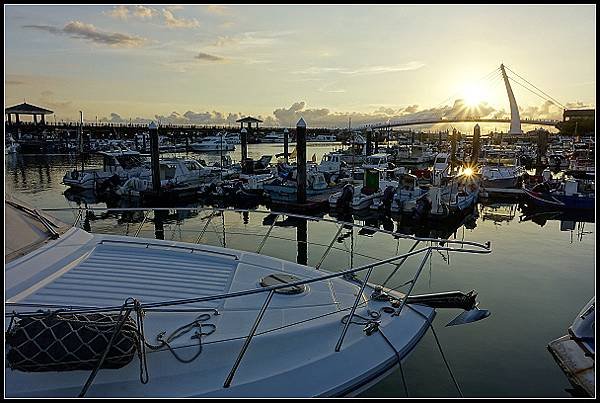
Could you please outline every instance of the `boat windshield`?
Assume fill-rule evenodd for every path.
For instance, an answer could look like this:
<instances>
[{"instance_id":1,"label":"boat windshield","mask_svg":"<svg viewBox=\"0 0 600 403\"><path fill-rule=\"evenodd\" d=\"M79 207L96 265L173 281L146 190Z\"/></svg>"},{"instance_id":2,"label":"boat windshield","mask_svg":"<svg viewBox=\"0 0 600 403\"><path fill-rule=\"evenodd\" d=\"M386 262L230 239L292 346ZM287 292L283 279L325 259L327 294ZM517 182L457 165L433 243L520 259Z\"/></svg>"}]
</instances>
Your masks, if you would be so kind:
<instances>
[{"instance_id":1,"label":"boat windshield","mask_svg":"<svg viewBox=\"0 0 600 403\"><path fill-rule=\"evenodd\" d=\"M176 165L172 164L165 163L161 163L160 166L160 176L161 180L167 180L174 179L176 175L177 167Z\"/></svg>"},{"instance_id":2,"label":"boat windshield","mask_svg":"<svg viewBox=\"0 0 600 403\"><path fill-rule=\"evenodd\" d=\"M186 161L185 164L188 170L192 171L194 170L198 170L202 169L201 165L196 161Z\"/></svg>"},{"instance_id":3,"label":"boat windshield","mask_svg":"<svg viewBox=\"0 0 600 403\"><path fill-rule=\"evenodd\" d=\"M6 233L11 235L5 238L5 262L9 262L38 248L48 241L54 238L68 229L67 225L38 211L19 202L8 196L5 196L5 229Z\"/></svg>"},{"instance_id":4,"label":"boat windshield","mask_svg":"<svg viewBox=\"0 0 600 403\"><path fill-rule=\"evenodd\" d=\"M116 158L120 165L125 169L129 169L138 167L142 166L143 162L143 160L137 155L123 155L121 156L117 156Z\"/></svg>"}]
</instances>

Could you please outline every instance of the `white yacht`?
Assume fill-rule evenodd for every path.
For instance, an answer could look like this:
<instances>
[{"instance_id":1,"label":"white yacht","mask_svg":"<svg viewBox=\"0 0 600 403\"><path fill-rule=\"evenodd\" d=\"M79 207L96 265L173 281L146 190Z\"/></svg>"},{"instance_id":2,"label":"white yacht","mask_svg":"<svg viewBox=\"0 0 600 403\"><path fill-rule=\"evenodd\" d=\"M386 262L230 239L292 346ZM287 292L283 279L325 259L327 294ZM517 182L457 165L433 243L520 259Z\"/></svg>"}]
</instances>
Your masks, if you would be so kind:
<instances>
[{"instance_id":1,"label":"white yacht","mask_svg":"<svg viewBox=\"0 0 600 403\"><path fill-rule=\"evenodd\" d=\"M167 158L169 159L161 159L159 163L161 187L166 189L175 187L184 188L190 188L199 187L204 184L209 183L218 178L218 171L204 166L197 161L193 159ZM152 175L149 170L145 175L128 179L116 192L120 196L127 196L138 197L144 192L152 190Z\"/></svg>"},{"instance_id":2,"label":"white yacht","mask_svg":"<svg viewBox=\"0 0 600 403\"><path fill-rule=\"evenodd\" d=\"M261 140L262 143L283 143L284 141L284 133L280 133L272 131L268 134L264 136Z\"/></svg>"},{"instance_id":3,"label":"white yacht","mask_svg":"<svg viewBox=\"0 0 600 403\"><path fill-rule=\"evenodd\" d=\"M449 324L462 324L485 318L490 312L476 308L476 294L453 292L412 296L412 285L405 294L369 282L372 272L387 268L386 262L402 265L408 256L416 256L419 269L408 271L416 283L428 258L436 251L490 253L490 246L466 241L403 237L424 242L420 249L339 272L329 272L257 253L222 247L112 235L93 234L59 222L40 211L11 200L5 202L6 230L12 234L5 247L5 363L4 392L6 397L284 397L356 395L397 369L424 335L440 306L466 310Z\"/></svg>"},{"instance_id":4,"label":"white yacht","mask_svg":"<svg viewBox=\"0 0 600 403\"><path fill-rule=\"evenodd\" d=\"M188 146L190 146L191 150L199 152L224 151L235 151L235 145L230 143L226 141L225 136L217 135L219 136L208 136L204 138L198 142L192 143Z\"/></svg>"},{"instance_id":5,"label":"white yacht","mask_svg":"<svg viewBox=\"0 0 600 403\"><path fill-rule=\"evenodd\" d=\"M238 133L226 133L225 138L226 142L229 144L231 144L236 145L241 144L240 134Z\"/></svg>"},{"instance_id":6,"label":"white yacht","mask_svg":"<svg viewBox=\"0 0 600 403\"><path fill-rule=\"evenodd\" d=\"M322 134L318 135L314 138L309 141L316 142L335 142L338 140L337 139L336 135L331 134L329 135Z\"/></svg>"},{"instance_id":7,"label":"white yacht","mask_svg":"<svg viewBox=\"0 0 600 403\"><path fill-rule=\"evenodd\" d=\"M77 169L66 172L63 178L63 184L78 189L94 189L108 179L116 175L120 181L124 181L130 178L148 175L150 171L148 164L138 151L128 150L120 151L102 151L97 153L103 156L103 163L102 168L97 168L78 170Z\"/></svg>"}]
</instances>

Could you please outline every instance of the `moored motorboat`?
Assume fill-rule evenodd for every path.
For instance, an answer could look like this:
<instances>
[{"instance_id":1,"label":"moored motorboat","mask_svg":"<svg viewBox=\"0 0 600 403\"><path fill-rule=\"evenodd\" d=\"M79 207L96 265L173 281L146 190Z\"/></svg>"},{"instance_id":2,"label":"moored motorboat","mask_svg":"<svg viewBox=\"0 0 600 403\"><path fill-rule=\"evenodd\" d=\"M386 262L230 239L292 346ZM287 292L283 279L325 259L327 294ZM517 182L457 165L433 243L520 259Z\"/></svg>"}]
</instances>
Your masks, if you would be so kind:
<instances>
[{"instance_id":1,"label":"moored motorboat","mask_svg":"<svg viewBox=\"0 0 600 403\"><path fill-rule=\"evenodd\" d=\"M574 209L587 210L595 209L595 176L585 174L581 175L571 174L565 175L561 178L548 180L529 188L524 185L523 190L527 197L528 202L541 207L550 207L568 210Z\"/></svg>"},{"instance_id":2,"label":"moored motorboat","mask_svg":"<svg viewBox=\"0 0 600 403\"><path fill-rule=\"evenodd\" d=\"M21 227L21 245L11 244L6 267L5 295L8 314L5 326L7 341L5 391L7 397L170 397L333 396L354 395L389 373L405 360L431 324L437 307L461 308L466 311L450 324L464 323L490 315L476 307L475 295L456 292L422 295L403 294L369 283L370 273L386 263L424 254L414 276L415 282L433 250L490 253L489 245L447 239L442 247L436 239L430 246L367 265L333 273L267 256L223 247L93 234L52 222L37 210L10 203L6 208L10 228ZM30 332L35 326L54 330L43 332ZM367 271L364 281L355 275ZM29 227L37 236L30 238ZM53 352L40 355L40 350Z\"/></svg>"},{"instance_id":3,"label":"moored motorboat","mask_svg":"<svg viewBox=\"0 0 600 403\"><path fill-rule=\"evenodd\" d=\"M139 152L131 150L119 150L117 151L102 151L97 153L103 156L103 163L102 168L98 168L75 170L66 172L63 178L63 183L68 186L78 189L95 189L109 179L115 177L120 181L125 181L130 178L137 177L150 174L149 168L145 161Z\"/></svg>"}]
</instances>

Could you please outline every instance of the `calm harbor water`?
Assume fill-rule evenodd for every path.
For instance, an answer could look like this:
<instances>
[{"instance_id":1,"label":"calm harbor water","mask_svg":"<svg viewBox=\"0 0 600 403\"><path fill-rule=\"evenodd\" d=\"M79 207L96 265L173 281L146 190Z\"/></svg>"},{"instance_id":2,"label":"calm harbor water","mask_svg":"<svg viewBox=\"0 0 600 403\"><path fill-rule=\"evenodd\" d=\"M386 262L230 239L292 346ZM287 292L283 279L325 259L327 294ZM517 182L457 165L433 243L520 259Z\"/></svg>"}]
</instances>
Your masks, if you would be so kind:
<instances>
[{"instance_id":1,"label":"calm harbor water","mask_svg":"<svg viewBox=\"0 0 600 403\"><path fill-rule=\"evenodd\" d=\"M459 312L455 310L439 310L434 324L445 354L466 397L499 397L503 396L554 397L570 396L566 390L571 386L545 347L548 342L564 334L577 313L595 293L595 224L576 217L571 221L564 221L548 216L526 219L516 201L478 205L479 218L456 228L418 229L419 235L442 234L447 237L480 242L491 241L493 253L487 255L435 254L416 286L415 292L468 291L474 288L479 294L480 307L492 311L490 318L468 325L445 327ZM66 188L61 182L64 172L81 164L74 155L25 155L5 155L5 191L39 208L78 207L86 202L89 207L106 207L106 204L64 195ZM403 366L410 397L458 396L432 335L429 331ZM411 241L398 241L389 235L355 231L350 234L345 232L323 264L323 269L338 270L349 267L348 254L342 251L354 247L354 265L369 262L368 256L384 259L409 249ZM211 223L202 242L253 251L270 224L265 218L267 214L228 212ZM164 239L195 241L199 230L203 228L207 212L177 212L173 210L164 215ZM143 220L143 213L111 214L95 211L95 218L89 222L92 231L132 235ZM306 263L315 266L337 230L336 224L308 221ZM369 390L363 396L401 397L406 395L399 370ZM368 214L354 216L354 222L410 234L414 229L397 220ZM266 243L262 253L295 261L300 251L295 247L297 243L273 238ZM249 145L249 156L256 159L265 154L272 155L282 151L282 144ZM290 219L277 225L273 235L296 240L298 224ZM310 144L306 155L320 160L321 156L339 145ZM155 237L155 225L149 221L142 228L139 237ZM62 211L51 213L66 222L73 222L76 213ZM218 153L210 155L188 154L211 162L219 159ZM385 278L386 270L375 274L375 281ZM240 158L239 148L231 156L235 160ZM87 164L97 164L99 160L90 159ZM223 236L222 227L231 235ZM404 280L401 276L396 281L399 285ZM413 271L417 261L409 265Z\"/></svg>"}]
</instances>

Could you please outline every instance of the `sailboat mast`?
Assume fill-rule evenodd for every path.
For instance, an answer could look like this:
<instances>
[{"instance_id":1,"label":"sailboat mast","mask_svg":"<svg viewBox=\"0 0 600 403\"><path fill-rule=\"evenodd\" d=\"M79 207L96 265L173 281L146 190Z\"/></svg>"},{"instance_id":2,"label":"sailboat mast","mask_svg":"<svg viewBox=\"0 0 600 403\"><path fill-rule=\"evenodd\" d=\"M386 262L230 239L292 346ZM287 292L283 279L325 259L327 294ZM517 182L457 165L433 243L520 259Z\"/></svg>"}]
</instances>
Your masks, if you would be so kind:
<instances>
[{"instance_id":1,"label":"sailboat mast","mask_svg":"<svg viewBox=\"0 0 600 403\"><path fill-rule=\"evenodd\" d=\"M349 124L348 129L351 137L352 143L351 141L352 159L352 165L351 170L352 180L354 180L354 175L355 155L355 139L353 134L351 131L351 117L349 117Z\"/></svg>"},{"instance_id":2,"label":"sailboat mast","mask_svg":"<svg viewBox=\"0 0 600 403\"><path fill-rule=\"evenodd\" d=\"M79 148L81 159L81 170L83 173L84 169L84 163L83 142L83 122L82 111L79 111L80 113L79 135Z\"/></svg>"}]
</instances>

